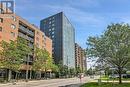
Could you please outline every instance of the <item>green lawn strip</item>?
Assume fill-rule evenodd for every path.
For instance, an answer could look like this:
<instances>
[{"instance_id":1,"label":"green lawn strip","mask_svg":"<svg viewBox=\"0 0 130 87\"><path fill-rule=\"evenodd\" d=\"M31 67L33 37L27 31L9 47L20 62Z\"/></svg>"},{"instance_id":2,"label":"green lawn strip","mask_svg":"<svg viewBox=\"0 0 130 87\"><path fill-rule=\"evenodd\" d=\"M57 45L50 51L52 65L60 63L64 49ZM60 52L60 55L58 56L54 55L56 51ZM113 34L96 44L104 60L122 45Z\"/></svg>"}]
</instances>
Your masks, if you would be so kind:
<instances>
[{"instance_id":1,"label":"green lawn strip","mask_svg":"<svg viewBox=\"0 0 130 87\"><path fill-rule=\"evenodd\" d=\"M93 82L91 83L86 83L80 86L81 87L130 87L130 83L125 83L121 84L115 83L103 83L100 85L97 84L99 83Z\"/></svg>"},{"instance_id":2,"label":"green lawn strip","mask_svg":"<svg viewBox=\"0 0 130 87\"><path fill-rule=\"evenodd\" d=\"M116 81L120 80L117 78L113 79L105 78L101 78L102 81L114 81L112 80ZM122 81L130 81L130 78L122 78Z\"/></svg>"}]
</instances>

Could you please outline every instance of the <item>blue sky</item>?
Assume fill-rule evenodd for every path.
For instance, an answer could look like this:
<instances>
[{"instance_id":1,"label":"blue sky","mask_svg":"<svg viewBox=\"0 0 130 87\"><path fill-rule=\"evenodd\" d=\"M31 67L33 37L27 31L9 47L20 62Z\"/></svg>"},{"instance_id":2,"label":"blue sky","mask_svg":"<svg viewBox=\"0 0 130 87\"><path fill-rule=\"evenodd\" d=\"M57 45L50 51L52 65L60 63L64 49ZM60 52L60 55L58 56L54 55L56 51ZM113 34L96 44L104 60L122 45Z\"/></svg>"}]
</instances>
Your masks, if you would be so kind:
<instances>
[{"instance_id":1,"label":"blue sky","mask_svg":"<svg viewBox=\"0 0 130 87\"><path fill-rule=\"evenodd\" d=\"M75 35L76 42L80 44L83 48L87 48L86 43L88 36L96 36L102 34L106 28L108 24L120 22L130 23L130 0L15 0L16 2L16 13L26 19L30 22L39 26L40 20L57 13L63 11L68 18L72 23L75 28L75 32L76 36Z\"/></svg>"}]
</instances>

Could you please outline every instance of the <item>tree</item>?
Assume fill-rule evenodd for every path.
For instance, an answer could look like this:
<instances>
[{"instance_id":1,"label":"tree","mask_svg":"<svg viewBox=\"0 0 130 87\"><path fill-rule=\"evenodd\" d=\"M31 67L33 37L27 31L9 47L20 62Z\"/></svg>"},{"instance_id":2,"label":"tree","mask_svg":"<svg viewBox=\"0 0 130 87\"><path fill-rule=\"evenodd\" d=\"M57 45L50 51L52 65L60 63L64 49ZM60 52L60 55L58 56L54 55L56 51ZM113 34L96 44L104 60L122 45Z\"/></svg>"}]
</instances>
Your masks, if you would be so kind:
<instances>
[{"instance_id":1,"label":"tree","mask_svg":"<svg viewBox=\"0 0 130 87\"><path fill-rule=\"evenodd\" d=\"M46 74L47 70L51 70L52 69L54 65L53 66L53 61L51 57L50 56L49 52L44 49L45 50L35 47L35 52L34 50L35 58L33 65L33 69L36 71L42 72L43 70L45 72L45 76L46 78ZM41 79L41 74L40 77Z\"/></svg>"},{"instance_id":2,"label":"tree","mask_svg":"<svg viewBox=\"0 0 130 87\"><path fill-rule=\"evenodd\" d=\"M88 45L88 47L87 52L89 56L91 56L98 57L100 61L103 61L113 67L116 68L117 71L119 75L119 81L120 85L122 83L122 79L121 78L123 69L127 64L130 60L130 26L127 24L122 24L116 23L118 24L112 24L107 27L107 29L104 34L98 37L89 37L87 45Z\"/></svg>"},{"instance_id":3,"label":"tree","mask_svg":"<svg viewBox=\"0 0 130 87\"><path fill-rule=\"evenodd\" d=\"M78 66L77 68L76 66L76 74L82 73L82 69Z\"/></svg>"},{"instance_id":4,"label":"tree","mask_svg":"<svg viewBox=\"0 0 130 87\"><path fill-rule=\"evenodd\" d=\"M33 66L33 70L38 71L40 72L40 79L41 77L41 71L42 71L45 66L45 62L44 61L48 58L45 58L45 55L42 49L35 47L35 52L34 50L35 57L34 55L35 60L34 60L33 64L32 68Z\"/></svg>"},{"instance_id":5,"label":"tree","mask_svg":"<svg viewBox=\"0 0 130 87\"><path fill-rule=\"evenodd\" d=\"M18 39L14 41L10 41L9 43L4 41L1 41L0 46L1 44L2 50L0 51L1 55L1 65L2 63L1 67L9 70L8 79L9 82L11 79L11 74L13 70L14 72L15 70L16 74L15 78L17 78L17 73L21 66L21 64L26 56L27 52L28 54L30 50L29 49L27 45L29 43L25 42L27 41L21 38L18 38Z\"/></svg>"},{"instance_id":6,"label":"tree","mask_svg":"<svg viewBox=\"0 0 130 87\"><path fill-rule=\"evenodd\" d=\"M76 75L76 71L75 68L71 68L69 69L70 75L71 76L72 76Z\"/></svg>"}]
</instances>

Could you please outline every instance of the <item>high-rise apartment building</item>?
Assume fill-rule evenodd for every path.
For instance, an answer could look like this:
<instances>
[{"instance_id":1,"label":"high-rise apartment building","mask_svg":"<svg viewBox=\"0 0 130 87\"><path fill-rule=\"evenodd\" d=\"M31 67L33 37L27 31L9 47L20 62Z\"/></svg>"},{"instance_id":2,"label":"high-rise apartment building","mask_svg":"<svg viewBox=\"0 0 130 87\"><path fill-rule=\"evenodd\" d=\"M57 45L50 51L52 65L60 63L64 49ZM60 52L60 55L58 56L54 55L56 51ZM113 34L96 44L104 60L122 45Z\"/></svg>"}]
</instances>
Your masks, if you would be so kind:
<instances>
[{"instance_id":1,"label":"high-rise apartment building","mask_svg":"<svg viewBox=\"0 0 130 87\"><path fill-rule=\"evenodd\" d=\"M52 39L52 54L54 58L55 63L57 63L62 62L64 66L65 65L69 67L73 67L74 69L75 65L75 30L73 26L68 19L64 14L65 13L61 12L59 13L49 17L42 20L41 19L40 25L40 29L44 32L45 32L46 35Z\"/></svg>"},{"instance_id":2,"label":"high-rise apartment building","mask_svg":"<svg viewBox=\"0 0 130 87\"><path fill-rule=\"evenodd\" d=\"M79 67L83 73L84 70L87 70L87 66L86 61L87 63L86 59L86 55L84 54L86 54L84 49L82 47L81 49L81 45L80 47L76 42L75 45L75 67Z\"/></svg>"}]
</instances>

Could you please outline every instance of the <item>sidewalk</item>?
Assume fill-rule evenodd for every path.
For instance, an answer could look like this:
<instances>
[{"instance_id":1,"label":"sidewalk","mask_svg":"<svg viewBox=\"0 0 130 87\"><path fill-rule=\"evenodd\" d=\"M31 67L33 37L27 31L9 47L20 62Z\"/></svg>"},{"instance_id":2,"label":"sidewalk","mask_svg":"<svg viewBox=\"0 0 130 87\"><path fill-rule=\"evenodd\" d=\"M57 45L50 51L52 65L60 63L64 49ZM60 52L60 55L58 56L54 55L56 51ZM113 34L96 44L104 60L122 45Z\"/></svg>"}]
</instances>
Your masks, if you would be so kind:
<instances>
[{"instance_id":1,"label":"sidewalk","mask_svg":"<svg viewBox=\"0 0 130 87\"><path fill-rule=\"evenodd\" d=\"M59 82L59 80L64 82L65 81L68 79L68 80L72 80L77 78L68 78L64 79L66 78L62 79L56 78L58 79L54 79L40 80L32 80L27 82L23 81L19 80L21 81L16 82L16 86L20 86L20 87L22 86L19 85L23 85L22 87L24 87L24 86L27 87L29 86L27 85L37 85L42 83L43 84L50 84L47 82L51 82L55 83ZM9 82L11 83L4 83L6 84L2 83L1 82L0 87L6 87L4 86L8 87L13 85L13 83ZM15 86L15 85L14 84L14 86Z\"/></svg>"}]
</instances>

